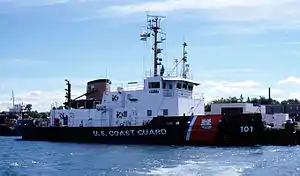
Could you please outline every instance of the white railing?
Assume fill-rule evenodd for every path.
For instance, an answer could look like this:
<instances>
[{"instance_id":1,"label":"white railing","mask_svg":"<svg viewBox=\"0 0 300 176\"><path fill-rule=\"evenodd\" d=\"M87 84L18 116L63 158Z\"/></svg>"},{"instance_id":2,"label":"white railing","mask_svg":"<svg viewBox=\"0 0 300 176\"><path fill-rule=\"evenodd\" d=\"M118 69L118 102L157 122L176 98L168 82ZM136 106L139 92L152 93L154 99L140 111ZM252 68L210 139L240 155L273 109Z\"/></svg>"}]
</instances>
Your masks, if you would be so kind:
<instances>
[{"instance_id":1,"label":"white railing","mask_svg":"<svg viewBox=\"0 0 300 176\"><path fill-rule=\"evenodd\" d=\"M198 100L204 100L205 98L203 93L193 93L192 98Z\"/></svg>"},{"instance_id":2,"label":"white railing","mask_svg":"<svg viewBox=\"0 0 300 176\"><path fill-rule=\"evenodd\" d=\"M50 110L57 109L64 109L64 107L63 102L53 102L50 106Z\"/></svg>"},{"instance_id":3,"label":"white railing","mask_svg":"<svg viewBox=\"0 0 300 176\"><path fill-rule=\"evenodd\" d=\"M121 90L126 91L130 91L143 90L144 88L144 83L138 82L134 83L128 84L116 84L112 85L110 90L113 92L115 92Z\"/></svg>"},{"instance_id":4,"label":"white railing","mask_svg":"<svg viewBox=\"0 0 300 176\"><path fill-rule=\"evenodd\" d=\"M165 69L164 76L177 77L183 78L182 77L182 71L178 69L177 71L175 70L169 69ZM144 72L144 79L146 78L153 77L154 75L154 70L152 69L150 69ZM187 76L187 79L193 79L193 77L192 73L189 73L185 76ZM157 75L160 75L160 71L158 68Z\"/></svg>"},{"instance_id":5,"label":"white railing","mask_svg":"<svg viewBox=\"0 0 300 176\"><path fill-rule=\"evenodd\" d=\"M168 69L166 69L164 73L164 76L180 76L180 75L176 73L176 70ZM144 78L154 77L154 69L150 69L146 71L144 73ZM160 75L160 71L158 68L157 75Z\"/></svg>"}]
</instances>

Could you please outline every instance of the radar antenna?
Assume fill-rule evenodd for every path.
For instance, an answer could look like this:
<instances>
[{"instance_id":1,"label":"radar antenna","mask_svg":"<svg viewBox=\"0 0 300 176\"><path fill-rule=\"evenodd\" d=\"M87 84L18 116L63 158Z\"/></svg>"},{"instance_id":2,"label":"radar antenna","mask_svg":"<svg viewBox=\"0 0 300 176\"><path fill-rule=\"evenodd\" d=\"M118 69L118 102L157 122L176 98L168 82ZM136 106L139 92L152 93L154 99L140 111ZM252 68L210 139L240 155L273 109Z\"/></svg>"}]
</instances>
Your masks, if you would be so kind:
<instances>
[{"instance_id":1,"label":"radar antenna","mask_svg":"<svg viewBox=\"0 0 300 176\"><path fill-rule=\"evenodd\" d=\"M153 58L154 62L154 76L158 76L158 66L161 66L160 75L163 76L164 72L164 68L161 62L162 62L162 58L159 57L159 54L161 54L163 49L158 46L160 44L165 40L166 40L166 34L162 32L161 31L161 20L165 18L164 16L159 16L147 15L147 31L143 31L140 35L140 40L145 41L152 35L154 37L154 41L152 49L154 54Z\"/></svg>"}]
</instances>

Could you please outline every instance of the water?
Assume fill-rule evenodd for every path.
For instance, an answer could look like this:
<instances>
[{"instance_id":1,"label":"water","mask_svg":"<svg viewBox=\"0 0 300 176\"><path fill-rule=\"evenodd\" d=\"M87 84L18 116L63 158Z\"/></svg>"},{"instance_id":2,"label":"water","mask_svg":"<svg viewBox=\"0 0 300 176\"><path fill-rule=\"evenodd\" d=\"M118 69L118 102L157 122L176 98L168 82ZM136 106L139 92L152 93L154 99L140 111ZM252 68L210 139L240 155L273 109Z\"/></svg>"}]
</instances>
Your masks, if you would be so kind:
<instances>
[{"instance_id":1,"label":"water","mask_svg":"<svg viewBox=\"0 0 300 176\"><path fill-rule=\"evenodd\" d=\"M240 176L238 175L253 176L269 175L276 176L285 176L300 175L300 159L299 153L300 147L270 147L238 148L193 147L155 146L136 146L87 144L61 143L17 141L12 137L0 137L0 175L47 175L68 175L73 176L94 175L117 176L130 175L134 176L143 175L171 175L186 176L190 175L205 176Z\"/></svg>"}]
</instances>

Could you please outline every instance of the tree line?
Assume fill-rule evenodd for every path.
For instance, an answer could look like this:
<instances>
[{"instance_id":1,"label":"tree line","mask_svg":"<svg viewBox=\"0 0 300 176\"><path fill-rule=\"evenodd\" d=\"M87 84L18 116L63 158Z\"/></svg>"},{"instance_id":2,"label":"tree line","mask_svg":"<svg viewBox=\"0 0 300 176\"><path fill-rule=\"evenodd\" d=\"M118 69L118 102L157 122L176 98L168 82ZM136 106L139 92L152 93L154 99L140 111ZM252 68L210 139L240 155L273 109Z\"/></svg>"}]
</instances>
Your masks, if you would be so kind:
<instances>
[{"instance_id":1,"label":"tree line","mask_svg":"<svg viewBox=\"0 0 300 176\"><path fill-rule=\"evenodd\" d=\"M29 116L33 118L46 118L50 116L50 112L38 112L37 110L33 111L32 110L32 104L27 104L24 109L26 111L27 111Z\"/></svg>"},{"instance_id":2,"label":"tree line","mask_svg":"<svg viewBox=\"0 0 300 176\"><path fill-rule=\"evenodd\" d=\"M211 109L211 104L214 103L258 103L262 105L273 104L299 104L300 102L298 99L289 99L281 101L276 100L271 98L270 100L267 98L263 96L251 98L250 97L244 98L242 94L241 93L240 97L233 97L223 98L216 99L205 105L205 111L210 111Z\"/></svg>"},{"instance_id":3,"label":"tree line","mask_svg":"<svg viewBox=\"0 0 300 176\"><path fill-rule=\"evenodd\" d=\"M30 111L29 114L30 117L35 118L48 118L50 116L50 112L42 112L34 111Z\"/></svg>"}]
</instances>

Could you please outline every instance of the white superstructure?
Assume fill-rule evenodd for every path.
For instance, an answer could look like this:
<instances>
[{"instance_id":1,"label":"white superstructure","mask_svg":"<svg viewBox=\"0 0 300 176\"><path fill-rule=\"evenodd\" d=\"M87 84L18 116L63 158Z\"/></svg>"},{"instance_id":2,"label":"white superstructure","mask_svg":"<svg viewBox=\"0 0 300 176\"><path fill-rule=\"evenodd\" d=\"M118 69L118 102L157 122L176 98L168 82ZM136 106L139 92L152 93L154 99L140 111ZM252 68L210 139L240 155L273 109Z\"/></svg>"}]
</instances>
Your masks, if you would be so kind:
<instances>
[{"instance_id":1,"label":"white superstructure","mask_svg":"<svg viewBox=\"0 0 300 176\"><path fill-rule=\"evenodd\" d=\"M195 114L200 115L204 115L204 101L200 98L193 98L193 88L199 84L187 79L183 79L178 77L168 77L159 76L155 77L152 77L145 79L145 85L144 89L140 90L126 91L121 89L118 91L108 91L104 92L101 103L95 104L94 108L88 109L84 108L77 109L73 108L67 109L59 109L51 110L50 115L52 117L52 121L54 124L54 118L59 118L68 115L68 126L79 126L81 123L85 126L118 126L122 125L129 126L141 125L146 123L154 117L159 116L179 116Z\"/></svg>"}]
</instances>

